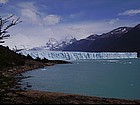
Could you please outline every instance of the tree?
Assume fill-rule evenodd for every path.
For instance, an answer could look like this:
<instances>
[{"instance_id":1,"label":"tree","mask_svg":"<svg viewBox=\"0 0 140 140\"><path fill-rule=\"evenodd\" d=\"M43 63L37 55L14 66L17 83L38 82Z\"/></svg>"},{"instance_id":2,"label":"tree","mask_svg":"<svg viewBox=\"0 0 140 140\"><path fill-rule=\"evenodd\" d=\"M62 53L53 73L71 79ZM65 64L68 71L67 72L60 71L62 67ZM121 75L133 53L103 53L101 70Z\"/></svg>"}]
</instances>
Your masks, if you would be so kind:
<instances>
[{"instance_id":1,"label":"tree","mask_svg":"<svg viewBox=\"0 0 140 140\"><path fill-rule=\"evenodd\" d=\"M9 27L10 29L11 27L16 25L22 22L20 19L20 17L16 18L15 19L14 15L10 15L10 16L3 18L0 16L0 43L4 43L5 41L4 40L10 37L10 35L8 31Z\"/></svg>"}]
</instances>

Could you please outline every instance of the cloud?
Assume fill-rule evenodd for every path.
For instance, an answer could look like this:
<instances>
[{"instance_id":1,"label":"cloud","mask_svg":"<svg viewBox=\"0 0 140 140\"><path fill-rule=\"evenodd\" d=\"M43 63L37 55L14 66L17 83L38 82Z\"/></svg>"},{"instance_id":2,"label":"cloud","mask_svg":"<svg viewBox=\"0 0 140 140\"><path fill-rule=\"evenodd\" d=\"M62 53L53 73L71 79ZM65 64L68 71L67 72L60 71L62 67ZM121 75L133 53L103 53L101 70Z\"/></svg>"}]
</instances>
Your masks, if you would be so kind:
<instances>
[{"instance_id":1,"label":"cloud","mask_svg":"<svg viewBox=\"0 0 140 140\"><path fill-rule=\"evenodd\" d=\"M23 9L30 9L32 11L37 12L38 10L39 9L35 6L34 2L21 2L17 4L19 5L18 6Z\"/></svg>"},{"instance_id":2,"label":"cloud","mask_svg":"<svg viewBox=\"0 0 140 140\"><path fill-rule=\"evenodd\" d=\"M1 5L2 4L5 4L9 1L7 0L0 0Z\"/></svg>"},{"instance_id":3,"label":"cloud","mask_svg":"<svg viewBox=\"0 0 140 140\"><path fill-rule=\"evenodd\" d=\"M80 11L82 12L70 14L70 16L68 17L72 18L72 19L81 17L85 15L84 11Z\"/></svg>"},{"instance_id":4,"label":"cloud","mask_svg":"<svg viewBox=\"0 0 140 140\"><path fill-rule=\"evenodd\" d=\"M58 24L61 20L61 16L55 15L47 15L47 16L43 18L44 23L47 25L54 25Z\"/></svg>"},{"instance_id":5,"label":"cloud","mask_svg":"<svg viewBox=\"0 0 140 140\"><path fill-rule=\"evenodd\" d=\"M5 45L10 47L11 49L15 48L16 45L18 49L23 49L24 47L29 49L30 48L36 47L40 46L45 45L46 41L47 43L46 39L42 38L40 34L40 36L32 36L27 34L21 33L17 33L16 35L12 35L7 41L6 39Z\"/></svg>"},{"instance_id":6,"label":"cloud","mask_svg":"<svg viewBox=\"0 0 140 140\"><path fill-rule=\"evenodd\" d=\"M21 9L21 12L22 16L27 18L33 21L38 21L38 17L36 13L29 9Z\"/></svg>"},{"instance_id":7,"label":"cloud","mask_svg":"<svg viewBox=\"0 0 140 140\"><path fill-rule=\"evenodd\" d=\"M46 26L54 25L58 24L61 20L61 16L57 15L50 14L46 15L46 13L41 13L39 8L36 6L34 2L20 2L22 3L18 3L19 8L20 6L21 16L22 16L24 21L26 21L26 23L30 23L33 22L31 23L41 25L43 26L46 25L44 26L48 25Z\"/></svg>"},{"instance_id":8,"label":"cloud","mask_svg":"<svg viewBox=\"0 0 140 140\"><path fill-rule=\"evenodd\" d=\"M20 2L22 3L18 3L18 7L20 7L21 15L22 16L24 17L22 18L28 22L32 22L31 21L34 23L35 22L36 23L40 23L40 14L41 14L38 9L33 2Z\"/></svg>"},{"instance_id":9,"label":"cloud","mask_svg":"<svg viewBox=\"0 0 140 140\"><path fill-rule=\"evenodd\" d=\"M116 19L111 19L109 23L110 24L115 24L119 21L121 20L118 18L114 18Z\"/></svg>"},{"instance_id":10,"label":"cloud","mask_svg":"<svg viewBox=\"0 0 140 140\"><path fill-rule=\"evenodd\" d=\"M117 15L124 16L133 16L139 14L140 14L140 9L133 9L131 10L126 10L125 12L121 13L120 13Z\"/></svg>"}]
</instances>

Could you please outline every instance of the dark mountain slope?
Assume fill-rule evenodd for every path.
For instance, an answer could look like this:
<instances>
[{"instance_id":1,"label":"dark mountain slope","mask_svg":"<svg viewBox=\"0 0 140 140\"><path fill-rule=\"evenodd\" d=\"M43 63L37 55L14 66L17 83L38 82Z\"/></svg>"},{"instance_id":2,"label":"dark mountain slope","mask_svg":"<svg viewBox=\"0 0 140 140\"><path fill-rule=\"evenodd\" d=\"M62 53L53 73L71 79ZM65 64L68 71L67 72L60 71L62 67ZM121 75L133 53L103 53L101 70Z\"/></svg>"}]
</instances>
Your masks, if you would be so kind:
<instances>
[{"instance_id":1,"label":"dark mountain slope","mask_svg":"<svg viewBox=\"0 0 140 140\"><path fill-rule=\"evenodd\" d=\"M140 52L140 25L137 25L137 26L133 28L129 27L120 27L111 31L111 32L100 35L92 35L85 39L80 40L74 43L73 43L63 50L66 51L79 51L96 52Z\"/></svg>"},{"instance_id":2,"label":"dark mountain slope","mask_svg":"<svg viewBox=\"0 0 140 140\"><path fill-rule=\"evenodd\" d=\"M110 46L112 45L108 46L107 50L116 51L120 51L135 52L140 52L140 24L138 25L130 30L131 31L127 31L129 32L123 35L119 38L117 38L117 40L113 42L112 46Z\"/></svg>"}]
</instances>

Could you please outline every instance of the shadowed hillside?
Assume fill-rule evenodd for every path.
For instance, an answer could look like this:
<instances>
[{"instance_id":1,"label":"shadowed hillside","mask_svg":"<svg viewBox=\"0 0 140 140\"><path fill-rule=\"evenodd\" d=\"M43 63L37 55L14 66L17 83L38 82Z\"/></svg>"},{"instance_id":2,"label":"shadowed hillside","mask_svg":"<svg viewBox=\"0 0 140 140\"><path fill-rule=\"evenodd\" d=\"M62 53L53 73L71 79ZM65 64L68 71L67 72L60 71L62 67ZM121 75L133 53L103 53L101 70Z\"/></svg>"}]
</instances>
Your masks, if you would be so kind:
<instances>
[{"instance_id":1,"label":"shadowed hillside","mask_svg":"<svg viewBox=\"0 0 140 140\"><path fill-rule=\"evenodd\" d=\"M15 53L15 52L12 51L7 47L0 46L0 69L2 69L8 67L16 66L20 66L25 64L25 60L28 59L26 57Z\"/></svg>"},{"instance_id":2,"label":"shadowed hillside","mask_svg":"<svg viewBox=\"0 0 140 140\"><path fill-rule=\"evenodd\" d=\"M111 31L107 33L105 33L101 35L92 35L84 39L77 41L66 47L63 51L76 51L93 52L137 52L139 56L140 50L140 24L132 28L130 27L120 27Z\"/></svg>"}]
</instances>

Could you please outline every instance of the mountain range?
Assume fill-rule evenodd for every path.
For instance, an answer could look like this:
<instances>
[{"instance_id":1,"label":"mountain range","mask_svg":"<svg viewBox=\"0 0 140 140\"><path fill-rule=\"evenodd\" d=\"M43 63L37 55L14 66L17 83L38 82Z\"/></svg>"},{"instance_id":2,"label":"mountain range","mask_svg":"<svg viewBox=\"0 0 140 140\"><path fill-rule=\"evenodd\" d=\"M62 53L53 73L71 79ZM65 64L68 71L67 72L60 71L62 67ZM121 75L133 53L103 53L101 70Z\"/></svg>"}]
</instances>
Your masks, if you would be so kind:
<instances>
[{"instance_id":1,"label":"mountain range","mask_svg":"<svg viewBox=\"0 0 140 140\"><path fill-rule=\"evenodd\" d=\"M63 39L64 40L58 41L54 38L50 38L48 42L47 42L45 46L37 47L30 49L33 50L37 50L35 51L39 50L43 50L56 51L61 51L69 45L77 41L76 38L75 38L71 36L68 36Z\"/></svg>"},{"instance_id":2,"label":"mountain range","mask_svg":"<svg viewBox=\"0 0 140 140\"><path fill-rule=\"evenodd\" d=\"M47 42L45 46L37 47L30 49L38 51L40 50L59 51L68 51L87 52L137 52L139 57L140 55L140 24L136 25L138 26L132 27L120 27L113 30L107 33L104 33L100 35L96 34L91 35L84 39L78 40L75 38L71 36L68 36L63 39L64 40L58 41L54 38L50 38L48 42Z\"/></svg>"},{"instance_id":3,"label":"mountain range","mask_svg":"<svg viewBox=\"0 0 140 140\"><path fill-rule=\"evenodd\" d=\"M140 55L140 24L134 27L120 27L111 31L107 33L105 33L101 35L94 34L84 39L79 40L75 42L74 42L63 49L63 51L74 51L91 52L138 52Z\"/></svg>"}]
</instances>

